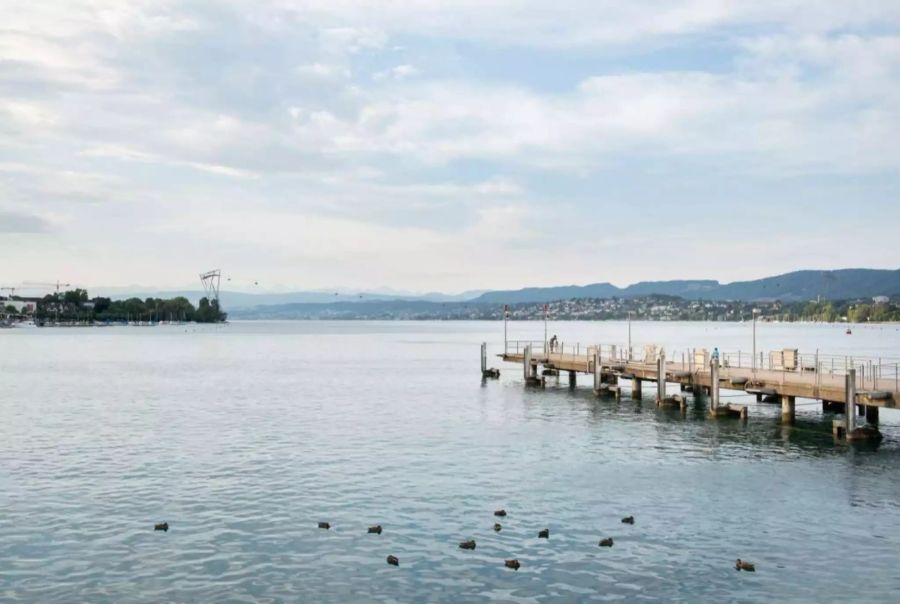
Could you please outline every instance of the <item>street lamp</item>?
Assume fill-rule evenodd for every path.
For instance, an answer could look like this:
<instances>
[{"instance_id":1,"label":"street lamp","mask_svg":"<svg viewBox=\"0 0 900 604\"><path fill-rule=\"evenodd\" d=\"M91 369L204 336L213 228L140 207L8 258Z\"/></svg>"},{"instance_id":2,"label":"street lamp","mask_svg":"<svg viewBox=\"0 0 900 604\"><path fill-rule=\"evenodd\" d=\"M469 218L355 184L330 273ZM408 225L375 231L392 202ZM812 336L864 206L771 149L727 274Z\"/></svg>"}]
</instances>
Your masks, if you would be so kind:
<instances>
[{"instance_id":1,"label":"street lamp","mask_svg":"<svg viewBox=\"0 0 900 604\"><path fill-rule=\"evenodd\" d=\"M632 361L632 344L631 325L632 311L628 311L627 315L628 319L628 361Z\"/></svg>"},{"instance_id":2,"label":"street lamp","mask_svg":"<svg viewBox=\"0 0 900 604\"><path fill-rule=\"evenodd\" d=\"M504 317L504 354L506 354L508 350L507 335L507 323L509 315L508 305L505 304L503 309Z\"/></svg>"},{"instance_id":3,"label":"street lamp","mask_svg":"<svg viewBox=\"0 0 900 604\"><path fill-rule=\"evenodd\" d=\"M756 326L757 316L759 312L760 312L758 308L753 308L752 312L753 349L752 369L755 374L757 367L757 361L756 354L757 356L756 337Z\"/></svg>"},{"instance_id":4,"label":"street lamp","mask_svg":"<svg viewBox=\"0 0 900 604\"><path fill-rule=\"evenodd\" d=\"M544 351L546 355L548 346L548 339L547 324L549 312L549 304L544 303Z\"/></svg>"}]
</instances>

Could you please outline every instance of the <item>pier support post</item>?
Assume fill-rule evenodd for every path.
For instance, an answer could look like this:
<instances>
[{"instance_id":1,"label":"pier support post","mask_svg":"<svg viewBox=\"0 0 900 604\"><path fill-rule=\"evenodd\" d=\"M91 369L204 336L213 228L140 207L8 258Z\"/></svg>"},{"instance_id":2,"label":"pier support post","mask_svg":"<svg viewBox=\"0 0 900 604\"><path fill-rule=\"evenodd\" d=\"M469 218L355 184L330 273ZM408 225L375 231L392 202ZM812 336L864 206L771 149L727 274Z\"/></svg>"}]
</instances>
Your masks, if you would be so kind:
<instances>
[{"instance_id":1,"label":"pier support post","mask_svg":"<svg viewBox=\"0 0 900 604\"><path fill-rule=\"evenodd\" d=\"M602 372L601 369L601 362L600 353L598 349L594 354L593 361L593 389L595 393L599 393L600 389Z\"/></svg>"},{"instance_id":2,"label":"pier support post","mask_svg":"<svg viewBox=\"0 0 900 604\"><path fill-rule=\"evenodd\" d=\"M642 394L642 380L635 377L633 379L632 377L631 395L633 399L640 399Z\"/></svg>"},{"instance_id":3,"label":"pier support post","mask_svg":"<svg viewBox=\"0 0 900 604\"><path fill-rule=\"evenodd\" d=\"M781 399L782 409L782 421L793 422L795 417L795 396L782 395Z\"/></svg>"},{"instance_id":4,"label":"pier support post","mask_svg":"<svg viewBox=\"0 0 900 604\"><path fill-rule=\"evenodd\" d=\"M761 393L756 393L756 401L757 403L762 402L763 398L763 394Z\"/></svg>"},{"instance_id":5,"label":"pier support post","mask_svg":"<svg viewBox=\"0 0 900 604\"><path fill-rule=\"evenodd\" d=\"M523 372L526 386L536 386L540 385L542 388L545 384L545 379L543 376L538 379L537 365L533 359L531 345L526 345L523 355Z\"/></svg>"},{"instance_id":6,"label":"pier support post","mask_svg":"<svg viewBox=\"0 0 900 604\"><path fill-rule=\"evenodd\" d=\"M833 422L833 431L837 437L843 436L849 441L865 441L878 443L883 437L875 425L867 425L863 427L857 427L856 412L856 369L848 369L845 379L845 396L846 402L845 423L842 427L838 421ZM869 420L869 414L867 405L866 414ZM873 419L877 421L877 416Z\"/></svg>"},{"instance_id":7,"label":"pier support post","mask_svg":"<svg viewBox=\"0 0 900 604\"><path fill-rule=\"evenodd\" d=\"M531 349L530 345L526 345L523 354L523 378L527 381L530 376Z\"/></svg>"},{"instance_id":8,"label":"pier support post","mask_svg":"<svg viewBox=\"0 0 900 604\"><path fill-rule=\"evenodd\" d=\"M487 368L487 354L486 343L481 343L481 369L482 375L485 375Z\"/></svg>"},{"instance_id":9,"label":"pier support post","mask_svg":"<svg viewBox=\"0 0 900 604\"><path fill-rule=\"evenodd\" d=\"M666 399L666 376L665 353L663 349L660 350L657 362L657 404L659 404Z\"/></svg>"},{"instance_id":10,"label":"pier support post","mask_svg":"<svg viewBox=\"0 0 900 604\"><path fill-rule=\"evenodd\" d=\"M856 427L856 412L855 408L856 394L856 380L855 382L856 373L855 369L849 369L845 378L845 395L846 403L845 407L846 427L846 434L850 435Z\"/></svg>"},{"instance_id":11,"label":"pier support post","mask_svg":"<svg viewBox=\"0 0 900 604\"><path fill-rule=\"evenodd\" d=\"M576 372L574 371L569 371L569 385L570 389L575 387L577 383Z\"/></svg>"},{"instance_id":12,"label":"pier support post","mask_svg":"<svg viewBox=\"0 0 900 604\"><path fill-rule=\"evenodd\" d=\"M867 405L865 408L865 416L868 423L875 426L879 425L879 406Z\"/></svg>"}]
</instances>

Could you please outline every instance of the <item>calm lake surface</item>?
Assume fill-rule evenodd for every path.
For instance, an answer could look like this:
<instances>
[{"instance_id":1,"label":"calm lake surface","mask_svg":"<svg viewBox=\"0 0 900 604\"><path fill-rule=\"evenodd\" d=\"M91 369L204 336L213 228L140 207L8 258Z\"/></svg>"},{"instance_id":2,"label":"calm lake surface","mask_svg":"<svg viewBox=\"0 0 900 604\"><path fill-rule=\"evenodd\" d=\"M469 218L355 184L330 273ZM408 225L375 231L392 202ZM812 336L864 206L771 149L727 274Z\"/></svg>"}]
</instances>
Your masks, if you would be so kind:
<instances>
[{"instance_id":1,"label":"calm lake surface","mask_svg":"<svg viewBox=\"0 0 900 604\"><path fill-rule=\"evenodd\" d=\"M502 372L501 380L481 383L478 344L487 340L491 355L502 350L503 323L309 322L249 322L230 325L0 330L0 602L445 602L478 601L515 602L612 600L709 602L826 601L896 601L900 588L900 409L880 412L885 441L876 449L849 448L834 442L820 404L798 399L796 426L781 426L780 407L738 396L751 404L749 421L707 420L702 402L686 413L655 409L653 384L645 384L643 401L614 401L593 396L588 375L571 391L565 380L542 391L523 388L521 367L490 359ZM759 348L900 357L899 326L857 326L849 337L840 325L758 325ZM690 346L746 351L752 347L750 323L635 323L634 342L658 342L675 351ZM550 332L566 342L625 343L625 323L551 323ZM544 339L541 323L509 323L509 339ZM493 532L493 509L508 509L501 533ZM757 573L735 572L737 557L756 562ZM518 572L503 568L503 560L516 556L523 565ZM458 550L460 540L476 539L476 551ZM400 557L399 569L385 564L388 553ZM153 532L153 524L166 520L169 533ZM371 524L383 524L381 536L365 533ZM612 549L596 546L607 535L616 541ZM536 539L541 528L550 528L550 540ZM332 523L330 531L317 529L319 520ZM619 521L634 514L634 527Z\"/></svg>"}]
</instances>

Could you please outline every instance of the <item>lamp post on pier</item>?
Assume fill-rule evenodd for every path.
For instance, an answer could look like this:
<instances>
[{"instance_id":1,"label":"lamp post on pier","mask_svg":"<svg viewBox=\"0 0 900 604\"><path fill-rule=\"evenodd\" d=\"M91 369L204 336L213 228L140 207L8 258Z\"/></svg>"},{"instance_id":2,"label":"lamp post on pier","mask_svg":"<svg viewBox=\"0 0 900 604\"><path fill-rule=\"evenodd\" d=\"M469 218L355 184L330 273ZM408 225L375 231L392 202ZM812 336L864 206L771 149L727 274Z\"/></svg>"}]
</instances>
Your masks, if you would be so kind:
<instances>
[{"instance_id":1,"label":"lamp post on pier","mask_svg":"<svg viewBox=\"0 0 900 604\"><path fill-rule=\"evenodd\" d=\"M759 312L760 312L758 308L752 308L752 321L753 343L753 351L752 366L752 370L755 375L757 366L757 355L756 332L756 328L757 316Z\"/></svg>"},{"instance_id":2,"label":"lamp post on pier","mask_svg":"<svg viewBox=\"0 0 900 604\"><path fill-rule=\"evenodd\" d=\"M504 354L506 354L508 350L507 327L507 323L509 315L508 305L505 304L503 309L504 321Z\"/></svg>"},{"instance_id":3,"label":"lamp post on pier","mask_svg":"<svg viewBox=\"0 0 900 604\"><path fill-rule=\"evenodd\" d=\"M631 325L632 311L628 311L628 350L627 357L628 361L632 361L632 342Z\"/></svg>"},{"instance_id":4,"label":"lamp post on pier","mask_svg":"<svg viewBox=\"0 0 900 604\"><path fill-rule=\"evenodd\" d=\"M548 335L547 326L549 311L549 304L545 303L543 308L544 312L544 352L546 356L548 349Z\"/></svg>"}]
</instances>

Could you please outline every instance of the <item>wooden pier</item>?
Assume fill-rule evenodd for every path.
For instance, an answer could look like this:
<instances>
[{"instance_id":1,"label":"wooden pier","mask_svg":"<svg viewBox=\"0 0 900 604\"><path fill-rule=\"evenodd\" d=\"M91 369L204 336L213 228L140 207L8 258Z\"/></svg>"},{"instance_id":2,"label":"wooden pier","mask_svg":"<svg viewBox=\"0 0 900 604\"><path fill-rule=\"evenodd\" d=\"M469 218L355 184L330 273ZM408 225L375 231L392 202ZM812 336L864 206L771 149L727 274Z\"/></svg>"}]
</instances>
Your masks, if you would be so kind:
<instances>
[{"instance_id":1,"label":"wooden pier","mask_svg":"<svg viewBox=\"0 0 900 604\"><path fill-rule=\"evenodd\" d=\"M738 391L755 396L756 400L781 403L782 419L789 422L794 420L796 398L822 401L823 411L842 411L848 417L842 426L835 426L835 433L848 438L865 437L856 426L856 413L846 413L847 402L851 399L871 427L877 426L880 407L895 408L900 397L900 363L891 360L799 354L797 350L788 349L751 356L732 352L717 355L705 349L694 349L672 354L656 346L644 346L638 356L629 347L610 345L549 345L539 341L507 341L503 354L497 355L504 361L522 365L524 382L529 385L544 385L547 374L554 375L568 371L570 385L575 386L578 373L593 375L595 393L609 392L620 396L619 383L631 381L631 392L634 399L641 396L643 382L655 382L657 386L657 405L687 406L684 395L667 395L667 383L677 384L681 390L710 396L710 414L716 417L732 415L747 418L747 407L740 405L720 405L719 390ZM482 348L482 368L486 366L486 349Z\"/></svg>"}]
</instances>

